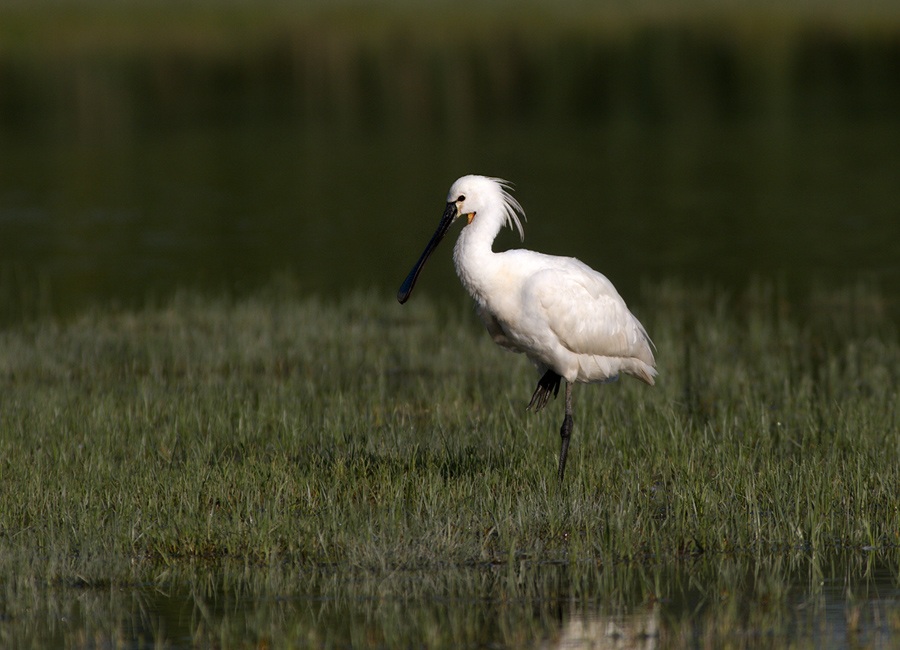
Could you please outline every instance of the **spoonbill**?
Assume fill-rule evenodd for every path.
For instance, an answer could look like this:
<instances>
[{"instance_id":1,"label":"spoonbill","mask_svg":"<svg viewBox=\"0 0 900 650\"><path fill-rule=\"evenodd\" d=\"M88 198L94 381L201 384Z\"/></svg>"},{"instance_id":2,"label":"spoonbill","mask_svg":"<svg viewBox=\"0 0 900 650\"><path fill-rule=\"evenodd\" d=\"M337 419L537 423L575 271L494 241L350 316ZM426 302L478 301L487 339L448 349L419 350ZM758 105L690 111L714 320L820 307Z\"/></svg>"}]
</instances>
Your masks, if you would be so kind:
<instances>
[{"instance_id":1,"label":"spoonbill","mask_svg":"<svg viewBox=\"0 0 900 650\"><path fill-rule=\"evenodd\" d=\"M468 174L453 182L439 226L398 292L398 301L405 304L426 261L460 215L466 219L452 254L456 271L464 287L475 300L476 311L496 344L506 350L527 355L541 376L526 410L540 411L558 393L561 381L565 379L565 415L560 431L561 442L557 478L562 484L568 449L573 428L572 383L614 382L622 372L653 386L656 372L651 338L606 277L575 258L548 255L522 249L494 252L491 247L502 226L514 227L524 241L521 219L526 217L520 203L509 194L510 184L500 179Z\"/></svg>"}]
</instances>

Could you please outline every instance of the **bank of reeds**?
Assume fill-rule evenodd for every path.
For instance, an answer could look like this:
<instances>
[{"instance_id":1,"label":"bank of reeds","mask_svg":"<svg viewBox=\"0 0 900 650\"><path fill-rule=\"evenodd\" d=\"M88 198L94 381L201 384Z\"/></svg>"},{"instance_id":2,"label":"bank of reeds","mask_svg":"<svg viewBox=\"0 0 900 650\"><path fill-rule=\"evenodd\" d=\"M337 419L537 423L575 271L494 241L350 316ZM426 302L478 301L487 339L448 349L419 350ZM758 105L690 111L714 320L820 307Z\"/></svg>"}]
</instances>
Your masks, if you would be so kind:
<instances>
[{"instance_id":1,"label":"bank of reeds","mask_svg":"<svg viewBox=\"0 0 900 650\"><path fill-rule=\"evenodd\" d=\"M243 3L193 3L183 7L101 2L19 4L0 8L0 136L73 133L85 141L123 141L174 126L216 122L231 126L250 120L288 120L341 133L382 129L463 133L476 128L520 122L545 125L595 124L624 119L645 122L751 119L780 126L832 119L892 119L900 110L897 61L900 50L900 14L888 3L787 3L778 8L757 3L696 3L672 10L667 3L639 3L631 9L534 3L525 8L486 4L462 9L357 3L338 7Z\"/></svg>"}]
</instances>

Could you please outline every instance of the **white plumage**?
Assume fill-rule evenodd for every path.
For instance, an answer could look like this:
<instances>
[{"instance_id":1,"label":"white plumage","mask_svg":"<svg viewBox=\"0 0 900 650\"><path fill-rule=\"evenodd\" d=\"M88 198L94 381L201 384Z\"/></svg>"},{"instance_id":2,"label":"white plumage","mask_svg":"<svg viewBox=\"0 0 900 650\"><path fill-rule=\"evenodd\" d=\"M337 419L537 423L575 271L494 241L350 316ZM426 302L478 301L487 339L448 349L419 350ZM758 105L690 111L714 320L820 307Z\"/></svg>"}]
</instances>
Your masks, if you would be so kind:
<instances>
[{"instance_id":1,"label":"white plumage","mask_svg":"<svg viewBox=\"0 0 900 650\"><path fill-rule=\"evenodd\" d=\"M495 342L505 349L526 354L543 376L528 407L543 408L551 392L556 393L561 378L566 380L566 415L561 432L562 443L558 476L562 482L569 437L572 429L571 386L573 382L603 382L615 380L620 373L629 374L652 386L657 373L650 339L641 323L633 316L611 282L603 275L575 258L552 256L521 249L495 253L491 246L503 225L515 228L524 240L520 216L524 219L524 211L508 191L506 181L470 174L460 178L450 188L446 208L438 229L398 293L400 303L406 301L427 258L459 216L466 216L468 223L463 228L455 245L453 257L457 273L462 283L475 300L477 312Z\"/></svg>"}]
</instances>

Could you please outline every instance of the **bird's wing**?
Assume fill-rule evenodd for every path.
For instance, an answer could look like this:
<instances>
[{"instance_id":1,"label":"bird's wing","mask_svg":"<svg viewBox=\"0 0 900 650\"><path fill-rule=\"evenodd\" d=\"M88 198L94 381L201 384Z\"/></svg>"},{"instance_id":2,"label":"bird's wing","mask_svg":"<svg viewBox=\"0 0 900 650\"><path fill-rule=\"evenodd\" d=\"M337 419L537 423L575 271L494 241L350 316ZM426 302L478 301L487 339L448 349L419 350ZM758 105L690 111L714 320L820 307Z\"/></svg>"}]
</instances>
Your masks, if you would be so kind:
<instances>
[{"instance_id":1,"label":"bird's wing","mask_svg":"<svg viewBox=\"0 0 900 650\"><path fill-rule=\"evenodd\" d=\"M633 316L612 284L606 277L573 258L566 258L566 265L543 270L531 277L527 289L538 304L549 327L564 347L577 354L613 357L635 357L651 366L655 365L649 337L640 322Z\"/></svg>"}]
</instances>

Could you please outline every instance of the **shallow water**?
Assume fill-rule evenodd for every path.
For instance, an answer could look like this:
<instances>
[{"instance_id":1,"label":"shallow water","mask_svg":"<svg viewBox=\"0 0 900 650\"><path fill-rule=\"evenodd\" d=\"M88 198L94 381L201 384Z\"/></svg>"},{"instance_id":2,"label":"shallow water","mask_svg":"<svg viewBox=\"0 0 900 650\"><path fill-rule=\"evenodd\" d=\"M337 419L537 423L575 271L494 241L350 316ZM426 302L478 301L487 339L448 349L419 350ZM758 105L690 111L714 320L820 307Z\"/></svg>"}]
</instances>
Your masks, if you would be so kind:
<instances>
[{"instance_id":1,"label":"shallow water","mask_svg":"<svg viewBox=\"0 0 900 650\"><path fill-rule=\"evenodd\" d=\"M335 568L293 570L282 567L196 567L177 576L164 572L154 581L129 587L28 588L20 610L6 614L4 638L16 645L27 638L46 647L218 647L270 645L276 647L677 648L730 647L890 648L900 642L900 588L895 566L877 553L855 553L823 566L812 559L752 561L739 557L689 559L674 566L597 567L593 563L496 565L374 572Z\"/></svg>"}]
</instances>

